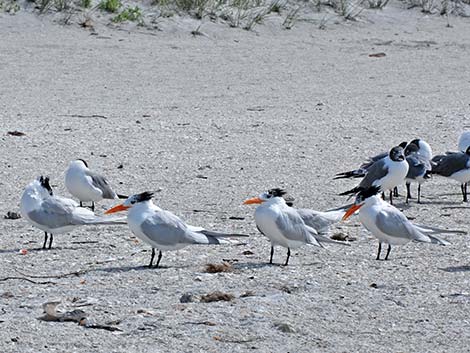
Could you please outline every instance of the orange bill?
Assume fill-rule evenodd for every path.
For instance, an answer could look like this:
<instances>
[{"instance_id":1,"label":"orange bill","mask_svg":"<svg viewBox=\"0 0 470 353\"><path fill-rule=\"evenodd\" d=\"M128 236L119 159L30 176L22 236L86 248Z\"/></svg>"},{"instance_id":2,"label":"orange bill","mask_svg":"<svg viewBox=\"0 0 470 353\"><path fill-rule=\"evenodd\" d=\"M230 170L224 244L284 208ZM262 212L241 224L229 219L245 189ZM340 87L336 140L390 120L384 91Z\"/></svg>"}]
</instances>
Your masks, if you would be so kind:
<instances>
[{"instance_id":1,"label":"orange bill","mask_svg":"<svg viewBox=\"0 0 470 353\"><path fill-rule=\"evenodd\" d=\"M109 214L118 212L127 210L130 207L123 205L125 204L120 204L106 211L105 210L105 214Z\"/></svg>"},{"instance_id":2,"label":"orange bill","mask_svg":"<svg viewBox=\"0 0 470 353\"><path fill-rule=\"evenodd\" d=\"M259 204L263 203L263 199L262 201L259 197L255 197L250 199L249 199L243 202L243 204Z\"/></svg>"},{"instance_id":3,"label":"orange bill","mask_svg":"<svg viewBox=\"0 0 470 353\"><path fill-rule=\"evenodd\" d=\"M350 207L344 215L342 219L343 221L347 219L363 206L362 204L357 205L355 204Z\"/></svg>"}]
</instances>

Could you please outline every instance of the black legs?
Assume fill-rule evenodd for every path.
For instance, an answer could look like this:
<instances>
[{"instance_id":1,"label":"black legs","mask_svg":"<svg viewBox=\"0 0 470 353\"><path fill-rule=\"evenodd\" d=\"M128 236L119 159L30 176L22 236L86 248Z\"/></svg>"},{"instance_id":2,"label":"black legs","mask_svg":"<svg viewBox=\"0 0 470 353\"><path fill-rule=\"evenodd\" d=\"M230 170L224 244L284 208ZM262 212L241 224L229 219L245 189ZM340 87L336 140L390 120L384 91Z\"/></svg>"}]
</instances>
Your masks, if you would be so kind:
<instances>
[{"instance_id":1,"label":"black legs","mask_svg":"<svg viewBox=\"0 0 470 353\"><path fill-rule=\"evenodd\" d=\"M153 247L152 250L150 264L148 265L150 269L152 267L154 258L155 256L155 250Z\"/></svg>"},{"instance_id":2,"label":"black legs","mask_svg":"<svg viewBox=\"0 0 470 353\"><path fill-rule=\"evenodd\" d=\"M290 252L290 248L288 248L287 257L286 261L284 265L285 266L289 265L288 264L289 259L291 254Z\"/></svg>"},{"instance_id":3,"label":"black legs","mask_svg":"<svg viewBox=\"0 0 470 353\"><path fill-rule=\"evenodd\" d=\"M418 184L418 196L417 203L420 204L421 202L420 203L421 189L421 184Z\"/></svg>"},{"instance_id":4,"label":"black legs","mask_svg":"<svg viewBox=\"0 0 470 353\"><path fill-rule=\"evenodd\" d=\"M395 197L399 197L398 187L394 187L393 192L393 196Z\"/></svg>"},{"instance_id":5,"label":"black legs","mask_svg":"<svg viewBox=\"0 0 470 353\"><path fill-rule=\"evenodd\" d=\"M378 252L377 255L376 260L380 260L380 256L381 252L382 244L383 243L379 242ZM388 260L388 257L390 253L391 249L391 245L389 244L388 243L388 247L386 255L384 259L384 260Z\"/></svg>"},{"instance_id":6,"label":"black legs","mask_svg":"<svg viewBox=\"0 0 470 353\"><path fill-rule=\"evenodd\" d=\"M383 260L388 260L388 257L390 253L391 249L391 245L389 243L388 247L385 259Z\"/></svg>"},{"instance_id":7,"label":"black legs","mask_svg":"<svg viewBox=\"0 0 470 353\"><path fill-rule=\"evenodd\" d=\"M159 254L157 259L157 263L155 267L158 268L160 261L162 257L162 253L159 249Z\"/></svg>"},{"instance_id":8,"label":"black legs","mask_svg":"<svg viewBox=\"0 0 470 353\"><path fill-rule=\"evenodd\" d=\"M411 184L410 183L406 183L407 194L406 195L406 202L408 205L409 199L411 199L412 198L410 188Z\"/></svg>"},{"instance_id":9,"label":"black legs","mask_svg":"<svg viewBox=\"0 0 470 353\"><path fill-rule=\"evenodd\" d=\"M46 249L46 246L48 238L48 233L44 231L45 237L42 249ZM49 244L48 249L51 249L53 240L53 234L51 233L49 233L50 236L49 240Z\"/></svg>"},{"instance_id":10,"label":"black legs","mask_svg":"<svg viewBox=\"0 0 470 353\"><path fill-rule=\"evenodd\" d=\"M270 259L269 264L273 264L274 247L275 246L271 246ZM291 254L290 248L288 248L286 262L285 260L284 266L287 266L290 258Z\"/></svg>"},{"instance_id":11,"label":"black legs","mask_svg":"<svg viewBox=\"0 0 470 353\"><path fill-rule=\"evenodd\" d=\"M155 255L155 248L152 248L151 259L149 266L149 268L152 268L153 262ZM162 257L162 253L159 249L159 252L156 265L155 264L155 268L158 268L160 261Z\"/></svg>"},{"instance_id":12,"label":"black legs","mask_svg":"<svg viewBox=\"0 0 470 353\"><path fill-rule=\"evenodd\" d=\"M45 236L45 237L42 249L46 249L46 246L48 237L48 233L46 232L44 232Z\"/></svg>"},{"instance_id":13,"label":"black legs","mask_svg":"<svg viewBox=\"0 0 470 353\"><path fill-rule=\"evenodd\" d=\"M461 184L461 189L463 198L463 202L467 202L467 183L463 183L465 184Z\"/></svg>"},{"instance_id":14,"label":"black legs","mask_svg":"<svg viewBox=\"0 0 470 353\"><path fill-rule=\"evenodd\" d=\"M390 200L390 204L393 205L393 192L391 189L389 194Z\"/></svg>"}]
</instances>

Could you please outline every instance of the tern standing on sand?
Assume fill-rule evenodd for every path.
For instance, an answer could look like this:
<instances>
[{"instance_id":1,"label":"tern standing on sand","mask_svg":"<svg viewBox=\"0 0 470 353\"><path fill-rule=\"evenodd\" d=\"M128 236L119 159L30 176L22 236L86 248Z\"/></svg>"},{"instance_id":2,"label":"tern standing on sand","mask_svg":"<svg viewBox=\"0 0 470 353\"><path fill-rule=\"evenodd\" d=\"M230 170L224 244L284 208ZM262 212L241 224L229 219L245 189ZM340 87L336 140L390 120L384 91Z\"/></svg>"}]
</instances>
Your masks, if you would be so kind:
<instances>
[{"instance_id":1,"label":"tern standing on sand","mask_svg":"<svg viewBox=\"0 0 470 353\"><path fill-rule=\"evenodd\" d=\"M119 198L126 199L127 196L116 194L104 177L90 170L86 161L82 159L78 159L71 162L69 165L65 175L65 185L70 194L74 196L80 200L80 206L82 206L84 202L92 202L91 210L94 210L94 203L106 199L117 199Z\"/></svg>"},{"instance_id":2,"label":"tern standing on sand","mask_svg":"<svg viewBox=\"0 0 470 353\"><path fill-rule=\"evenodd\" d=\"M112 208L105 212L107 214L129 210L127 217L129 227L134 234L152 247L152 252L149 267L152 267L155 254L155 248L159 250L157 262L155 267L158 267L162 256L162 251L177 250L189 245L202 245L236 243L231 237L247 237L247 235L239 234L233 234L210 231L201 227L197 227L185 224L179 217L168 211L161 209L152 202L153 192L143 192L143 193L130 196L125 202Z\"/></svg>"},{"instance_id":3,"label":"tern standing on sand","mask_svg":"<svg viewBox=\"0 0 470 353\"><path fill-rule=\"evenodd\" d=\"M53 195L52 189L49 183L49 178L41 176L29 184L25 189L21 199L20 211L22 215L29 223L45 232L45 237L43 249L45 249L48 238L48 234L50 235L48 248L51 249L53 240L53 235L70 231L80 225L95 225L100 224L104 225L117 224L126 224L125 220L113 218L98 217L90 210L79 206L74 200Z\"/></svg>"},{"instance_id":4,"label":"tern standing on sand","mask_svg":"<svg viewBox=\"0 0 470 353\"><path fill-rule=\"evenodd\" d=\"M338 212L343 215L344 211L334 211L329 215L325 212L323 216L317 213L315 216L312 212L304 210L300 213L294 208L287 205L283 197L286 193L284 190L277 188L264 193L257 197L246 200L243 204L259 204L255 212L255 220L258 230L264 235L270 239L271 243L270 264L272 264L274 252L274 246L278 245L288 249L286 261L284 265L287 267L291 253L291 250L307 244L317 246L322 246L319 242L327 242L345 245L345 243L337 242L326 236L325 233L329 227L325 224L332 224L334 218L338 219ZM318 226L318 230L313 227ZM327 216L331 216L330 220Z\"/></svg>"},{"instance_id":5,"label":"tern standing on sand","mask_svg":"<svg viewBox=\"0 0 470 353\"><path fill-rule=\"evenodd\" d=\"M398 209L384 201L377 195L380 191L379 187L372 186L370 188L363 190L357 195L355 203L346 213L343 218L345 220L359 210L359 218L363 226L375 236L379 241L379 245L376 259L380 261L382 243L388 244L388 248L384 260L387 260L391 250L391 245L402 245L413 241L445 245L449 243L435 236L435 234L448 233L458 233L465 234L466 232L454 230L447 230L421 225L412 224Z\"/></svg>"}]
</instances>

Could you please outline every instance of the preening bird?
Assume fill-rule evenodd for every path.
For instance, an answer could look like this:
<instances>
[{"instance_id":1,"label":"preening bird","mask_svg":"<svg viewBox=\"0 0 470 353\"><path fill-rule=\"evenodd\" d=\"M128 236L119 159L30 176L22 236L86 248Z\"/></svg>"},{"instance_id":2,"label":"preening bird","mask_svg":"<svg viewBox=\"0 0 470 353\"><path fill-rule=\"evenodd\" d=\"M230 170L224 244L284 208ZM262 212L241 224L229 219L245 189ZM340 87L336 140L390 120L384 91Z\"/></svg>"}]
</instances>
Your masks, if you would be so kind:
<instances>
[{"instance_id":1,"label":"preening bird","mask_svg":"<svg viewBox=\"0 0 470 353\"><path fill-rule=\"evenodd\" d=\"M80 206L82 206L84 202L92 202L91 209L94 210L95 203L104 199L127 199L127 196L117 194L111 187L106 179L102 176L90 170L86 161L82 159L71 161L65 174L65 185L70 194L78 198L80 202Z\"/></svg>"},{"instance_id":2,"label":"preening bird","mask_svg":"<svg viewBox=\"0 0 470 353\"><path fill-rule=\"evenodd\" d=\"M48 234L50 235L48 248L51 248L53 240L53 235L68 232L81 225L101 225L126 224L125 220L117 218L101 217L97 216L90 210L79 206L74 200L54 195L48 177L40 176L26 187L22 195L20 208L21 214L29 223L45 232L45 237L43 247L45 249L48 238Z\"/></svg>"}]
</instances>

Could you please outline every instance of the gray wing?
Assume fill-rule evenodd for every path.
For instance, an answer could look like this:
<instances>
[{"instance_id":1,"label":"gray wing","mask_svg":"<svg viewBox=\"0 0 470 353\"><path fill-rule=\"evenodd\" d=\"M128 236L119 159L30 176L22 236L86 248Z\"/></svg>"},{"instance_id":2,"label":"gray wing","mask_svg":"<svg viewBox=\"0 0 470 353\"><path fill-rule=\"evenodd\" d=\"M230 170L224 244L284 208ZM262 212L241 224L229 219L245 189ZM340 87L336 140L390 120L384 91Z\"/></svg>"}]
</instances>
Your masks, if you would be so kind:
<instances>
[{"instance_id":1,"label":"gray wing","mask_svg":"<svg viewBox=\"0 0 470 353\"><path fill-rule=\"evenodd\" d=\"M394 208L390 207L385 210L387 211L382 211L377 215L376 220L376 224L380 231L390 236L400 238L408 239L423 242L430 242L430 238L419 231L411 223L400 211Z\"/></svg>"},{"instance_id":2,"label":"gray wing","mask_svg":"<svg viewBox=\"0 0 470 353\"><path fill-rule=\"evenodd\" d=\"M431 169L430 162L426 163L426 162L423 158L419 158L419 156L417 155L410 155L406 157L406 160L409 166L408 172L406 178L411 179L415 179L426 174L426 171Z\"/></svg>"},{"instance_id":3,"label":"gray wing","mask_svg":"<svg viewBox=\"0 0 470 353\"><path fill-rule=\"evenodd\" d=\"M102 195L104 199L114 199L117 197L115 192L112 189L106 179L102 176L93 172L89 171L87 171L87 175L91 177L92 181L92 185L96 188L102 191Z\"/></svg>"},{"instance_id":4,"label":"gray wing","mask_svg":"<svg viewBox=\"0 0 470 353\"><path fill-rule=\"evenodd\" d=\"M436 164L433 166L432 171L433 173L438 174L442 176L448 177L457 172L461 170L466 169L469 158L466 154L458 152L460 153L455 153L444 155L440 155L439 158L433 158L433 160Z\"/></svg>"},{"instance_id":5,"label":"gray wing","mask_svg":"<svg viewBox=\"0 0 470 353\"><path fill-rule=\"evenodd\" d=\"M384 159L381 159L377 161L368 169L368 172L364 178L359 185L360 188L368 188L372 185L374 181L381 179L386 176L388 172L388 168L385 163Z\"/></svg>"},{"instance_id":6,"label":"gray wing","mask_svg":"<svg viewBox=\"0 0 470 353\"><path fill-rule=\"evenodd\" d=\"M73 200L61 199L54 197L45 199L42 203L41 207L28 213L29 218L36 223L46 226L51 229L61 228L62 227L81 224L75 220L72 214L75 207Z\"/></svg>"},{"instance_id":7,"label":"gray wing","mask_svg":"<svg viewBox=\"0 0 470 353\"><path fill-rule=\"evenodd\" d=\"M173 246L179 244L205 244L212 243L217 244L219 243L216 238L208 237L203 234L198 234L189 230L186 224L178 217L170 212L162 210L150 217L140 225L144 234L150 239L163 246Z\"/></svg>"},{"instance_id":8,"label":"gray wing","mask_svg":"<svg viewBox=\"0 0 470 353\"><path fill-rule=\"evenodd\" d=\"M307 209L297 209L298 213L306 225L311 227L317 231L318 233L323 234L328 233L331 225L336 222L332 220L324 217L313 210Z\"/></svg>"},{"instance_id":9,"label":"gray wing","mask_svg":"<svg viewBox=\"0 0 470 353\"><path fill-rule=\"evenodd\" d=\"M295 209L289 208L284 210L280 214L275 221L277 226L284 236L289 240L303 242L314 245L321 246L317 241L307 229L304 222L301 217Z\"/></svg>"},{"instance_id":10,"label":"gray wing","mask_svg":"<svg viewBox=\"0 0 470 353\"><path fill-rule=\"evenodd\" d=\"M384 158L388 155L388 152L384 152L372 157L369 157L368 161L364 163L360 166L360 169L364 169L367 170L376 162Z\"/></svg>"}]
</instances>

